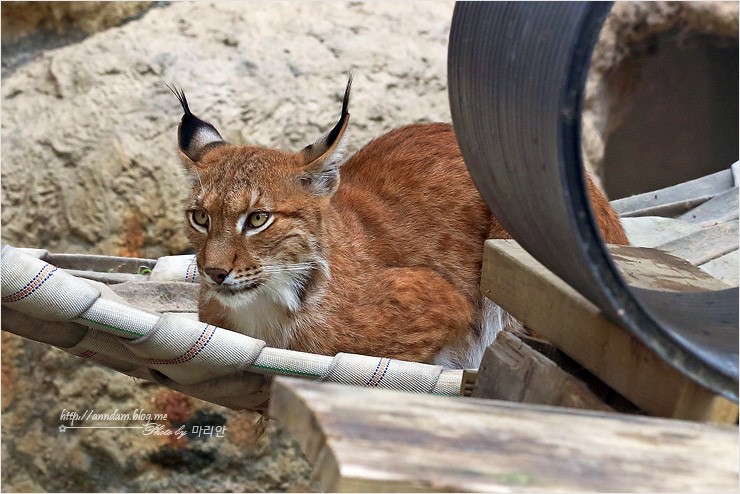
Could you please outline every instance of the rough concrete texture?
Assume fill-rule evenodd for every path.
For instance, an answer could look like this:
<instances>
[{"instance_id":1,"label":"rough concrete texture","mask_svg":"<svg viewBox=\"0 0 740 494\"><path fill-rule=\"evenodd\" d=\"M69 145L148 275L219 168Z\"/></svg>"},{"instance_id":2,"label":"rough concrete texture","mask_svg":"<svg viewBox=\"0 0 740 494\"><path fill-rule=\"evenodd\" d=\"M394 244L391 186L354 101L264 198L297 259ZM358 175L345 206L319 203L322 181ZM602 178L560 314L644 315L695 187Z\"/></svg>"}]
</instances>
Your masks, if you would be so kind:
<instances>
[{"instance_id":1,"label":"rough concrete texture","mask_svg":"<svg viewBox=\"0 0 740 494\"><path fill-rule=\"evenodd\" d=\"M90 364L64 353L2 333L3 356L2 369L2 490L18 492L221 492L313 491L319 487L309 481L310 468L293 440L278 428L276 422L263 420L254 411L235 412ZM182 427L189 434L179 439L172 435L145 434L144 429L67 429L62 432L60 426L142 427L146 422L138 417L142 414L164 414L167 418L152 421L166 431L174 431ZM114 417L73 422L64 412L76 412L82 416L87 410L91 414L130 414L128 418ZM213 428L211 434L198 436L194 426L226 427L219 438Z\"/></svg>"},{"instance_id":2,"label":"rough concrete texture","mask_svg":"<svg viewBox=\"0 0 740 494\"><path fill-rule=\"evenodd\" d=\"M16 41L23 37L39 31L50 31L60 35L71 30L79 30L89 34L115 26L139 13L148 7L152 2L131 1L127 2L103 2L97 1L49 2L11 1L2 3L2 43Z\"/></svg>"},{"instance_id":3,"label":"rough concrete texture","mask_svg":"<svg viewBox=\"0 0 740 494\"><path fill-rule=\"evenodd\" d=\"M630 80L621 79L618 84L609 83L615 72L620 70L622 62L631 54L632 48L660 33L672 31L707 34L738 40L738 2L616 2L603 27L593 55L587 83L583 117L583 148L585 165L599 176L602 172L601 165L607 140L611 131L619 125L630 96ZM631 79L639 76L639 72L633 70L626 78Z\"/></svg>"},{"instance_id":4,"label":"rough concrete texture","mask_svg":"<svg viewBox=\"0 0 740 494\"><path fill-rule=\"evenodd\" d=\"M453 3L309 3L303 4L265 3L174 4L150 11L139 20L95 35L78 44L49 52L4 79L2 131L3 238L17 246L37 246L57 251L157 256L180 252L188 248L182 225L182 200L186 184L175 150L176 128L181 112L165 81L183 86L194 112L215 124L229 140L297 150L312 142L337 121L348 71L356 70L350 128L353 149L385 131L405 123L426 120L449 120L446 86L446 42Z\"/></svg>"},{"instance_id":5,"label":"rough concrete texture","mask_svg":"<svg viewBox=\"0 0 740 494\"><path fill-rule=\"evenodd\" d=\"M348 71L355 70L350 129L352 150L393 127L417 121L450 121L446 87L446 47L453 2L175 3L147 11L141 18L95 34L78 43L43 53L2 80L2 234L4 243L45 248L53 252L77 252L154 257L182 252L188 247L183 231L182 201L187 185L176 152L176 129L181 110L164 82L182 85L195 113L216 125L228 140L299 150L336 123ZM308 467L289 439L271 423L261 437L254 414L234 412L186 398L98 367L71 356L3 333L2 392L2 488L17 491L228 491L303 490L316 488L308 483ZM596 52L584 120L587 163L597 165L602 156L611 102L603 79L631 43L659 30L675 27L737 36L737 4L670 4L641 2L616 5ZM226 424L226 438L194 439L181 444L166 438L145 437L133 430L58 430L61 410L133 413L142 408L153 413L167 413L171 424Z\"/></svg>"},{"instance_id":6,"label":"rough concrete texture","mask_svg":"<svg viewBox=\"0 0 740 494\"><path fill-rule=\"evenodd\" d=\"M147 9L160 5L160 2L56 2L18 2L2 2L0 8L2 15L2 59L1 72L3 78L7 77L18 67L37 57L41 52L79 42L91 34L120 24L142 14Z\"/></svg>"}]
</instances>

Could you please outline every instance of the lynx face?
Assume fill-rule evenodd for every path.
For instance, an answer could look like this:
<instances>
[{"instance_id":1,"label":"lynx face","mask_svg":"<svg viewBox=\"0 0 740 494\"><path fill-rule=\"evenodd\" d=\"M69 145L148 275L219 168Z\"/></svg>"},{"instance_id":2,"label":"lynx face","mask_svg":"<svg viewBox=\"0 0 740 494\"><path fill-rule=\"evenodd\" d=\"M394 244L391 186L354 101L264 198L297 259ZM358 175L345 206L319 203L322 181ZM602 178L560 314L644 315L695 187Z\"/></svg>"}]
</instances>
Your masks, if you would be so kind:
<instances>
[{"instance_id":1,"label":"lynx face","mask_svg":"<svg viewBox=\"0 0 740 494\"><path fill-rule=\"evenodd\" d=\"M214 298L224 306L234 309L255 303L262 297L294 311L303 303L307 283L317 276L328 277L328 268L321 243L322 213L328 202L325 196L317 196L305 187L300 156L262 148L223 146L212 150L203 157L195 170L196 178L185 211L187 234L197 253L197 262L205 287L205 296Z\"/></svg>"},{"instance_id":2,"label":"lynx face","mask_svg":"<svg viewBox=\"0 0 740 494\"><path fill-rule=\"evenodd\" d=\"M182 91L172 90L181 102L184 113L178 129L179 149L193 187L185 209L185 221L187 234L195 249L201 281L200 319L209 322L225 320L231 328L265 340L273 346L286 346L290 336L285 327L285 314L296 313L309 298L320 296L321 287L330 275L324 243L324 213L339 184L339 166L342 160L342 139L349 120L348 106L351 83L351 77L345 92L340 119L331 131L314 143L295 153L251 146L231 146L224 142L215 127L192 114Z\"/></svg>"}]
</instances>

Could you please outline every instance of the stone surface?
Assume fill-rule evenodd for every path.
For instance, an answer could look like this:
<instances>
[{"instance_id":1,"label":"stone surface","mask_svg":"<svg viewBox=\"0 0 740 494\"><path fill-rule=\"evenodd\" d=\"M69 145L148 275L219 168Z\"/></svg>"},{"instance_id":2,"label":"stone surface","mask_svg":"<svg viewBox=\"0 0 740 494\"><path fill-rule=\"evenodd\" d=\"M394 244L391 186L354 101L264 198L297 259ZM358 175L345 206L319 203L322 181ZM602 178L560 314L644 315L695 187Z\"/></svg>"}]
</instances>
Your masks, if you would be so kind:
<instances>
[{"instance_id":1,"label":"stone surface","mask_svg":"<svg viewBox=\"0 0 740 494\"><path fill-rule=\"evenodd\" d=\"M183 232L181 202L187 186L175 150L176 127L182 113L164 82L183 86L194 112L215 124L228 140L299 150L331 127L338 117L347 73L355 71L350 132L353 150L385 131L407 122L449 120L446 86L446 43L452 9L451 2L418 4L312 3L308 4L264 3L175 4L150 11L140 19L95 35L78 44L45 53L3 81L2 153L3 241L20 246L42 246L51 251L82 252L156 256L183 252L188 246Z\"/></svg>"},{"instance_id":2,"label":"stone surface","mask_svg":"<svg viewBox=\"0 0 740 494\"><path fill-rule=\"evenodd\" d=\"M79 30L88 34L100 31L115 26L148 8L152 2L133 1L121 2L82 1L64 2L47 2L16 1L12 2L4 2L2 6L2 43L12 42L39 31L49 31L55 34L60 35L71 30Z\"/></svg>"},{"instance_id":3,"label":"stone surface","mask_svg":"<svg viewBox=\"0 0 740 494\"><path fill-rule=\"evenodd\" d=\"M90 35L133 19L140 15L147 9L161 5L163 2L143 2L137 1L115 2L60 2L12 1L3 3L0 7L2 14L2 78L7 77L18 67L36 58L45 51L79 42Z\"/></svg>"}]
</instances>

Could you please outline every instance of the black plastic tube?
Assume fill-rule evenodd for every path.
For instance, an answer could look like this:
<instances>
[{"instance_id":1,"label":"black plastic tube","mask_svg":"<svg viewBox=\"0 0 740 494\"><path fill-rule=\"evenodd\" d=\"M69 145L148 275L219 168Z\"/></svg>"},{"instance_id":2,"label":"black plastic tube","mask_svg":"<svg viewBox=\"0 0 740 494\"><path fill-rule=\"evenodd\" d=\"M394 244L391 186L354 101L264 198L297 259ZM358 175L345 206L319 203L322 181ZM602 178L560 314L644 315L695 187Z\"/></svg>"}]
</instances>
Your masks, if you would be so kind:
<instances>
[{"instance_id":1,"label":"black plastic tube","mask_svg":"<svg viewBox=\"0 0 740 494\"><path fill-rule=\"evenodd\" d=\"M581 152L581 115L587 74L595 42L612 3L603 2L458 2L454 11L448 51L448 85L453 124L463 156L474 182L488 205L508 231L534 257L599 307L607 317L633 334L665 360L701 384L737 402L738 393L738 289L689 293L639 289L626 284L615 266L597 228L586 191Z\"/></svg>"}]
</instances>

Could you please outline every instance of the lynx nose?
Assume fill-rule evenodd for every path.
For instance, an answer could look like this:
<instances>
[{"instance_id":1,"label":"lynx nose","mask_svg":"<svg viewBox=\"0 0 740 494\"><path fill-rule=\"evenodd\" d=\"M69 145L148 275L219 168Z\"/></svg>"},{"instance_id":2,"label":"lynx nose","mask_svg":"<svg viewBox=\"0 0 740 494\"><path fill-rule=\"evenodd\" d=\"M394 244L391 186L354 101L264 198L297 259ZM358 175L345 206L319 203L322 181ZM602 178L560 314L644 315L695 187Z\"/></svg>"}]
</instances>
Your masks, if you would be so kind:
<instances>
[{"instance_id":1,"label":"lynx nose","mask_svg":"<svg viewBox=\"0 0 740 494\"><path fill-rule=\"evenodd\" d=\"M228 274L226 270L219 268L205 268L205 272L214 282L218 284L222 284Z\"/></svg>"}]
</instances>

